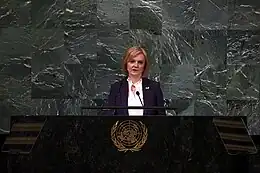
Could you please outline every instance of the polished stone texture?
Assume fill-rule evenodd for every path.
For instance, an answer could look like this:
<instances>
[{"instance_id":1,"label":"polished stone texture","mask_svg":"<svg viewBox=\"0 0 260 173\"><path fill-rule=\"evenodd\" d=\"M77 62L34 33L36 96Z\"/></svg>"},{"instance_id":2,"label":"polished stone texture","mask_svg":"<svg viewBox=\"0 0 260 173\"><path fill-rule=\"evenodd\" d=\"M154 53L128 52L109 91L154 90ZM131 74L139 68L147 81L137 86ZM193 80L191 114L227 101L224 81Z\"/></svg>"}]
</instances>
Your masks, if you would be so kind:
<instances>
[{"instance_id":1,"label":"polished stone texture","mask_svg":"<svg viewBox=\"0 0 260 173\"><path fill-rule=\"evenodd\" d=\"M1 104L0 125L0 133L5 133L9 131L9 116L14 115L81 115L80 105L95 106L104 104L108 94L110 84L122 78L121 61L125 49L134 45L142 45L147 50L151 64L150 78L161 82L161 86L168 106L176 107L175 111L168 111L168 116L247 116L250 133L255 135L260 134L259 103L260 71L260 1L252 0L118 0L46 0L42 1L8 0L1 0L0 5L0 97ZM94 112L85 111L87 116Z\"/></svg>"},{"instance_id":2,"label":"polished stone texture","mask_svg":"<svg viewBox=\"0 0 260 173\"><path fill-rule=\"evenodd\" d=\"M30 154L24 155L9 155L1 153L0 158L3 159L0 165L1 170L6 170L8 163L14 173L38 172L59 173L101 172L112 173L141 173L145 172L158 173L166 173L170 172L183 173L213 173L240 172L247 173L250 169L251 173L256 173L257 169L250 166L249 161L254 167L260 154L254 155L228 155L215 126L212 117L196 117L192 116L186 117L147 117L143 118L139 117L95 117L85 116L67 117L52 116L48 117L43 129L39 136L33 149ZM139 152L119 152L112 142L110 134L111 127L118 121L131 120L144 122L148 130L148 137L146 142ZM12 122L30 122L36 117L19 117L17 116L12 118Z\"/></svg>"}]
</instances>

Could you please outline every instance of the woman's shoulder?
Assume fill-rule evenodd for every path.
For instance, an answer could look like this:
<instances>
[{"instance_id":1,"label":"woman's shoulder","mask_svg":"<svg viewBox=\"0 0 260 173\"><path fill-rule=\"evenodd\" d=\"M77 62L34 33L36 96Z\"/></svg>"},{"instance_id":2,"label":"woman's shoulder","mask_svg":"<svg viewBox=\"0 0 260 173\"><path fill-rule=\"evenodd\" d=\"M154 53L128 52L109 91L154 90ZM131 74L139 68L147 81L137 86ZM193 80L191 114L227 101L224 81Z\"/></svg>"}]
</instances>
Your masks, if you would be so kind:
<instances>
[{"instance_id":1,"label":"woman's shoulder","mask_svg":"<svg viewBox=\"0 0 260 173\"><path fill-rule=\"evenodd\" d=\"M154 80L144 77L143 80L145 82L150 84L151 85L158 85L161 83Z\"/></svg>"},{"instance_id":2,"label":"woman's shoulder","mask_svg":"<svg viewBox=\"0 0 260 173\"><path fill-rule=\"evenodd\" d=\"M125 81L126 83L126 78L122 78L122 79L116 81L111 84L111 88L117 88L121 86Z\"/></svg>"},{"instance_id":3,"label":"woman's shoulder","mask_svg":"<svg viewBox=\"0 0 260 173\"><path fill-rule=\"evenodd\" d=\"M119 86L120 82L121 81L117 81L111 84L111 88L115 88L115 87Z\"/></svg>"}]
</instances>

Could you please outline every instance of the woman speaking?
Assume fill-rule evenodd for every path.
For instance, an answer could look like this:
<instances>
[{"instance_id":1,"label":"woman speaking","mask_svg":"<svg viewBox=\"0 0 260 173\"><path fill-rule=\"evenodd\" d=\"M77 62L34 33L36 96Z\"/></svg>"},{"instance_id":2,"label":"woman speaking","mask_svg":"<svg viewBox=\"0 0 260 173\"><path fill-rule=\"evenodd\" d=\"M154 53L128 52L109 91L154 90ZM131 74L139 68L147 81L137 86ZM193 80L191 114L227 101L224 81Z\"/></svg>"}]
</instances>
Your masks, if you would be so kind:
<instances>
[{"instance_id":1,"label":"woman speaking","mask_svg":"<svg viewBox=\"0 0 260 173\"><path fill-rule=\"evenodd\" d=\"M111 85L110 92L108 98L108 106L118 106L123 107L132 106L155 107L153 106L163 107L164 105L163 95L162 91L160 87L160 83L151 80L147 78L148 74L148 70L149 64L147 54L143 48L139 47L130 47L126 52L123 58L123 62L122 67L124 71L128 75L124 79ZM117 109L108 112L113 115L141 116L144 115L166 115L165 109Z\"/></svg>"}]
</instances>

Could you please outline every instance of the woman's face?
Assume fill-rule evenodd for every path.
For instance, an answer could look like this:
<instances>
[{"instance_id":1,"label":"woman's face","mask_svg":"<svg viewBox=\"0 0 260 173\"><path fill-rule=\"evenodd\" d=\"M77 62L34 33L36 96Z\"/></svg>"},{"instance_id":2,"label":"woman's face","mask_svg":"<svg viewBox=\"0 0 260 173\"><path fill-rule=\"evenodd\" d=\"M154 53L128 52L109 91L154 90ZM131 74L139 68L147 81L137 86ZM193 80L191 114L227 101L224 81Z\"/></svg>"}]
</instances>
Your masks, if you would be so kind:
<instances>
[{"instance_id":1,"label":"woman's face","mask_svg":"<svg viewBox=\"0 0 260 173\"><path fill-rule=\"evenodd\" d=\"M138 54L138 55L132 58L130 58L127 64L127 68L128 74L130 77L141 77L143 73L145 65L145 59L143 54Z\"/></svg>"}]
</instances>

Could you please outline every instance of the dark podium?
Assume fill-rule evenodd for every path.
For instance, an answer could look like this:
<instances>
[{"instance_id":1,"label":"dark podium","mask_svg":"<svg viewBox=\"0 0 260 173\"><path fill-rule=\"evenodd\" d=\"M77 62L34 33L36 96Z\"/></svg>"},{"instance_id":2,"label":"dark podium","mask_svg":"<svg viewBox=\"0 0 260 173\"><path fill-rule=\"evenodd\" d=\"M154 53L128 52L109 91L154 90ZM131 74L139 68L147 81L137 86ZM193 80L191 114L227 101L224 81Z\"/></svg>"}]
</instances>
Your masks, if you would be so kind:
<instances>
[{"instance_id":1,"label":"dark podium","mask_svg":"<svg viewBox=\"0 0 260 173\"><path fill-rule=\"evenodd\" d=\"M174 172L178 173L225 172L249 172L250 168L249 157L254 157L259 155L257 148L252 138L248 135L245 122L243 117L207 117L189 116L185 117L175 116L87 116L80 116L15 116L11 118L11 126L10 133L2 146L2 151L6 152L6 165L8 171L20 173L27 172L70 173L75 172L138 173L148 172L163 173ZM131 143L134 138L135 142Z\"/></svg>"}]
</instances>

